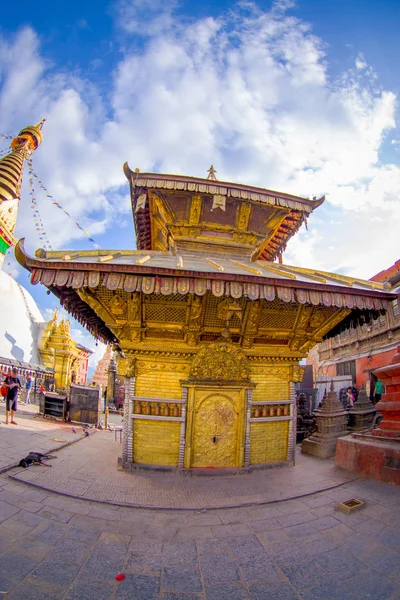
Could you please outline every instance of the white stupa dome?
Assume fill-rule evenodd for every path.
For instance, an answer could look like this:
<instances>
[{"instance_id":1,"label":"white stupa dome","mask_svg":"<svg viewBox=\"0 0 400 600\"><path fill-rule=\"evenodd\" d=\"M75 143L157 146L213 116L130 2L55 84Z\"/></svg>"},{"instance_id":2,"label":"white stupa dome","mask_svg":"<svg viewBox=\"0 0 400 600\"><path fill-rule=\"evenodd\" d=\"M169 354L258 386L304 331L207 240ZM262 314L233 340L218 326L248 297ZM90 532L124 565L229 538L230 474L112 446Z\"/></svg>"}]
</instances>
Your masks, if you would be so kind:
<instances>
[{"instance_id":1,"label":"white stupa dome","mask_svg":"<svg viewBox=\"0 0 400 600\"><path fill-rule=\"evenodd\" d=\"M45 321L35 301L27 290L4 271L0 271L0 357L27 363L41 364L37 346Z\"/></svg>"}]
</instances>

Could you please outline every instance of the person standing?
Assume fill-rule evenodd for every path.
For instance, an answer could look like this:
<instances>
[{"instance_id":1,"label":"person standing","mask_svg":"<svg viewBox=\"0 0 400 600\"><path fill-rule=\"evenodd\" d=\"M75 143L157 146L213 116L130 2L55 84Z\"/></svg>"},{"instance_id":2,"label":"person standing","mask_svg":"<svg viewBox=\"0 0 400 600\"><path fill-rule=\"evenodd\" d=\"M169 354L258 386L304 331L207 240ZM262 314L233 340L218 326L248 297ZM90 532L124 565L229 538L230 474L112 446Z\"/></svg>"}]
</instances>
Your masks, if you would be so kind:
<instances>
[{"instance_id":1,"label":"person standing","mask_svg":"<svg viewBox=\"0 0 400 600\"><path fill-rule=\"evenodd\" d=\"M377 379L374 390L375 403L379 402L381 399L382 394L383 390L383 385L381 381Z\"/></svg>"},{"instance_id":2,"label":"person standing","mask_svg":"<svg viewBox=\"0 0 400 600\"><path fill-rule=\"evenodd\" d=\"M32 377L29 375L28 375L25 387L26 394L25 401L25 405L30 404L30 395L32 388Z\"/></svg>"},{"instance_id":3,"label":"person standing","mask_svg":"<svg viewBox=\"0 0 400 600\"><path fill-rule=\"evenodd\" d=\"M11 423L16 425L17 423L14 419L15 413L17 409L17 404L18 392L21 387L21 382L17 375L17 368L12 368L11 376L7 376L3 383L8 389L6 401L6 424L10 423L9 422L9 415L11 412Z\"/></svg>"},{"instance_id":4,"label":"person standing","mask_svg":"<svg viewBox=\"0 0 400 600\"><path fill-rule=\"evenodd\" d=\"M348 387L346 395L347 404L351 409L354 405L354 397L353 392L351 387Z\"/></svg>"}]
</instances>

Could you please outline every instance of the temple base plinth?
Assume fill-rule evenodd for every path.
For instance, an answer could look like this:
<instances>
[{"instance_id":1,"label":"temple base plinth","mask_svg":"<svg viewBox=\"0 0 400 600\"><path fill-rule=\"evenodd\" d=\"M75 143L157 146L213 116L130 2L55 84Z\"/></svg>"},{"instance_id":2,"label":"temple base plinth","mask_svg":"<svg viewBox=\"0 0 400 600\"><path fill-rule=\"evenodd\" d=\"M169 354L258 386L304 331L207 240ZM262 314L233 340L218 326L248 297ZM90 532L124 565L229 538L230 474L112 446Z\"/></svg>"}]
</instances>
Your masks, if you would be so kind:
<instances>
[{"instance_id":1,"label":"temple base plinth","mask_svg":"<svg viewBox=\"0 0 400 600\"><path fill-rule=\"evenodd\" d=\"M360 433L357 437L349 436L337 439L336 451L335 466L353 473L388 483L400 485L400 438L394 440L373 439L377 436L367 435L363 437Z\"/></svg>"}]
</instances>

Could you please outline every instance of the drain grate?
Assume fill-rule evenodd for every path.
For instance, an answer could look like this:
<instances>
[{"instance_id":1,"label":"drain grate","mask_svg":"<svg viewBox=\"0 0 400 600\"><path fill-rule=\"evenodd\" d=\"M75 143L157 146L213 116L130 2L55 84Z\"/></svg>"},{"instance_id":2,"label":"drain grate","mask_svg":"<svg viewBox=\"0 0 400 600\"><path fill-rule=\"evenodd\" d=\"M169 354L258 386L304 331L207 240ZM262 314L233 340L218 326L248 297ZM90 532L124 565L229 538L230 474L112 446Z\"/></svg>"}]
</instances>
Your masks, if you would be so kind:
<instances>
[{"instance_id":1,"label":"drain grate","mask_svg":"<svg viewBox=\"0 0 400 600\"><path fill-rule=\"evenodd\" d=\"M343 512L348 513L352 513L364 507L365 506L365 502L354 498L344 502L340 502L337 507L337 509Z\"/></svg>"}]
</instances>

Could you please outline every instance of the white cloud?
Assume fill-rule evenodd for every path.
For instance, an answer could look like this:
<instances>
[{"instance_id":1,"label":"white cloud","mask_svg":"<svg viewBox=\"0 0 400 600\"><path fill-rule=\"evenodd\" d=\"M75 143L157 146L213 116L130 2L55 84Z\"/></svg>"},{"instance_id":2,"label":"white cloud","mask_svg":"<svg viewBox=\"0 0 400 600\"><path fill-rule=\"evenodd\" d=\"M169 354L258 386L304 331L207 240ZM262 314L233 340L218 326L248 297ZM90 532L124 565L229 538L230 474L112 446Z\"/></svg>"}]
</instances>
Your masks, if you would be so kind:
<instances>
[{"instance_id":1,"label":"white cloud","mask_svg":"<svg viewBox=\"0 0 400 600\"><path fill-rule=\"evenodd\" d=\"M359 53L357 57L356 56L355 65L356 69L361 70L362 70L366 69L368 65L363 54L364 53Z\"/></svg>"},{"instance_id":2,"label":"white cloud","mask_svg":"<svg viewBox=\"0 0 400 600\"><path fill-rule=\"evenodd\" d=\"M353 70L342 72L335 82L328 77L329 53L323 41L312 34L310 26L286 12L294 4L289 0L276 1L270 13L244 1L226 15L190 20L177 16L175 1L135 0L119 4L118 22L123 31L123 57L109 79L109 97L103 97L91 82L53 65L51 69L41 55L37 36L30 28L20 31L14 39L1 41L0 66L2 85L0 96L0 131L13 131L46 115L44 143L34 156L35 168L53 196L95 237L107 231L111 246L117 243L118 229L130 222L128 189L121 166L128 159L132 168L204 176L210 163L214 163L220 179L238 181L307 196L326 193L328 209L319 209L310 220L310 232L303 231L289 245L285 259L296 264L344 271L368 277L393 263L398 257L397 241L400 170L397 164L381 164L380 151L388 131L394 131L395 94L379 88L378 77L361 52L355 58ZM78 244L81 233L65 215L42 198L38 201L49 237L55 247ZM32 249L37 243L26 195L17 230L27 234ZM377 243L372 260L365 261L372 234ZM321 217L334 209L340 228ZM371 219L377 216L384 218L371 226Z\"/></svg>"}]
</instances>

